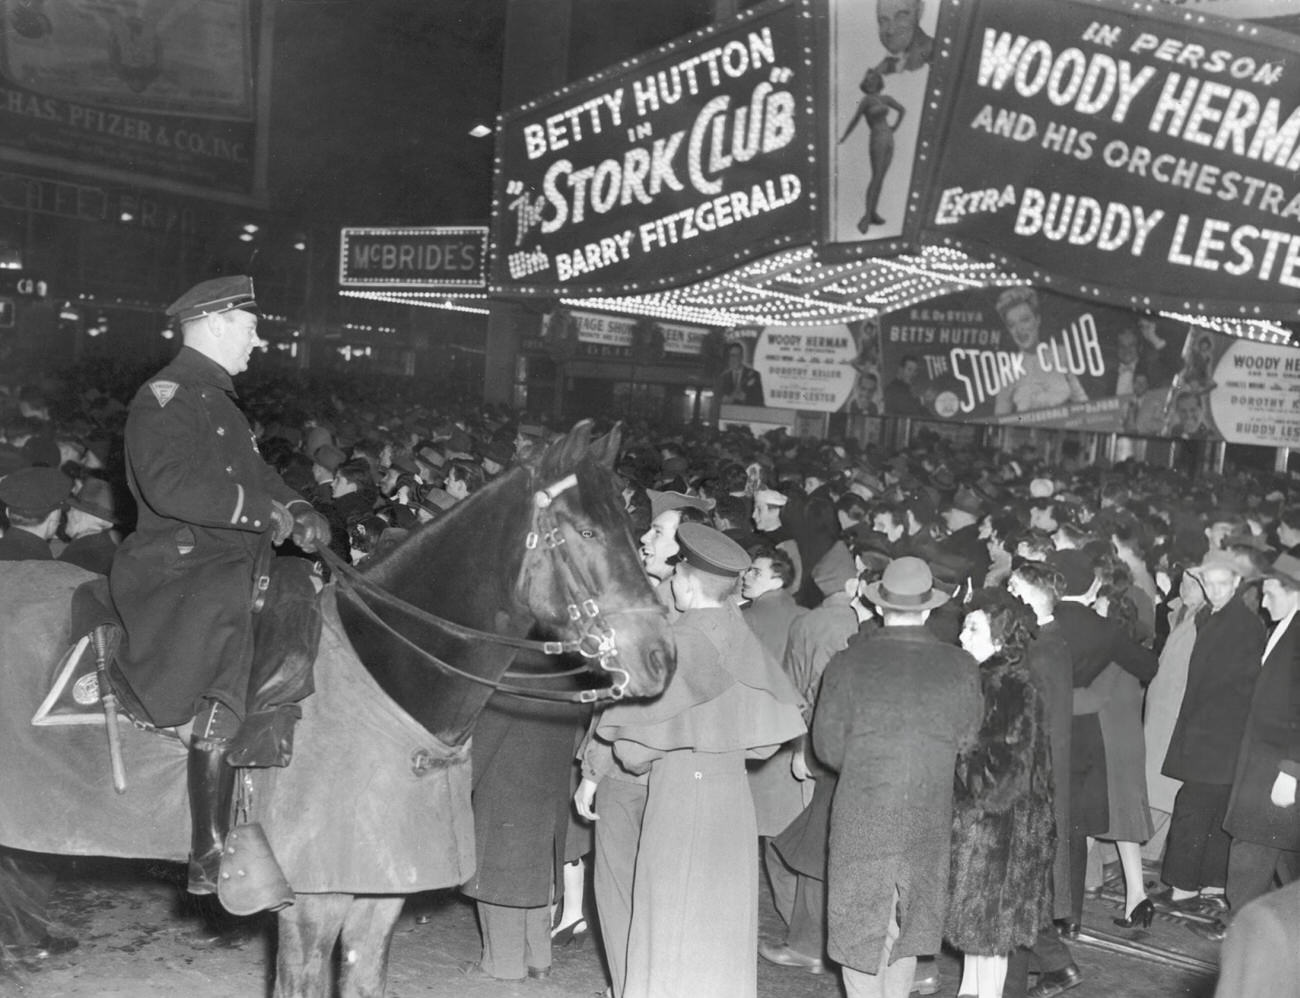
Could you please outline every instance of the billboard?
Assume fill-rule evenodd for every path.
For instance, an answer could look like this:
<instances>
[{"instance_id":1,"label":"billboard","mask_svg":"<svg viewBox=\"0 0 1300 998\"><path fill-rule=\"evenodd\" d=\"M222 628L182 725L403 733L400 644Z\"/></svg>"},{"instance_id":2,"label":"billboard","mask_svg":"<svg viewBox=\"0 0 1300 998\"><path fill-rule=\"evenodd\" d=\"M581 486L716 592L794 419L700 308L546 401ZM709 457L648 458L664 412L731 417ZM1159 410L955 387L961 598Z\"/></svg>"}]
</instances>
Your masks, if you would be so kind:
<instances>
[{"instance_id":1,"label":"billboard","mask_svg":"<svg viewBox=\"0 0 1300 998\"><path fill-rule=\"evenodd\" d=\"M269 16L261 17L262 4L252 0L175 0L146 4L128 0L0 0L0 156L14 161L139 182L141 174L179 192L249 201L264 197L265 149L260 120L259 60L269 58Z\"/></svg>"},{"instance_id":2,"label":"billboard","mask_svg":"<svg viewBox=\"0 0 1300 998\"><path fill-rule=\"evenodd\" d=\"M610 315L575 309L560 308L544 316L541 326L538 345L563 358L599 359L640 364L656 364L664 362L680 362L699 367L702 374L709 365L710 328L643 318Z\"/></svg>"},{"instance_id":3,"label":"billboard","mask_svg":"<svg viewBox=\"0 0 1300 998\"><path fill-rule=\"evenodd\" d=\"M482 289L486 287L486 256L487 228L479 226L456 227L342 228L340 237L339 286L347 289L378 288L390 290L411 289L449 290Z\"/></svg>"},{"instance_id":4,"label":"billboard","mask_svg":"<svg viewBox=\"0 0 1300 998\"><path fill-rule=\"evenodd\" d=\"M813 117L811 111L812 62L804 0L775 0L745 11L725 27L712 27L503 115L499 123L492 228L492 283L495 290L518 294L563 295L632 293L690 283L782 246L810 242L812 230Z\"/></svg>"},{"instance_id":5,"label":"billboard","mask_svg":"<svg viewBox=\"0 0 1300 998\"><path fill-rule=\"evenodd\" d=\"M1208 439L1273 446L1290 446L1300 442L1300 350L1212 332L1166 318L1068 297L1040 288L1019 286L959 292L880 317L876 347L860 352L860 377L876 391L877 408L861 411L955 422L1033 426L1156 437Z\"/></svg>"},{"instance_id":6,"label":"billboard","mask_svg":"<svg viewBox=\"0 0 1300 998\"><path fill-rule=\"evenodd\" d=\"M858 355L858 342L852 329L846 325L770 327L761 330L754 349L754 368L760 378L764 404L773 407L822 412L836 412L845 407L853 393L857 377L854 363Z\"/></svg>"},{"instance_id":7,"label":"billboard","mask_svg":"<svg viewBox=\"0 0 1300 998\"><path fill-rule=\"evenodd\" d=\"M1073 295L1140 308L1288 320L1300 314L1300 78L1295 37L1255 25L1216 19L1197 10L1123 0L1054 0L1050 3L983 0L963 6L959 51L933 71L935 95L942 98L934 144L942 150L921 194L924 239L969 249Z\"/></svg>"},{"instance_id":8,"label":"billboard","mask_svg":"<svg viewBox=\"0 0 1300 998\"><path fill-rule=\"evenodd\" d=\"M935 42L942 3L917 0L827 0L826 119L822 143L826 190L821 237L840 251L890 250L889 241L915 237L915 229L905 230L909 206L916 207L908 195L923 170L918 164L918 148L932 65L938 55Z\"/></svg>"}]
</instances>

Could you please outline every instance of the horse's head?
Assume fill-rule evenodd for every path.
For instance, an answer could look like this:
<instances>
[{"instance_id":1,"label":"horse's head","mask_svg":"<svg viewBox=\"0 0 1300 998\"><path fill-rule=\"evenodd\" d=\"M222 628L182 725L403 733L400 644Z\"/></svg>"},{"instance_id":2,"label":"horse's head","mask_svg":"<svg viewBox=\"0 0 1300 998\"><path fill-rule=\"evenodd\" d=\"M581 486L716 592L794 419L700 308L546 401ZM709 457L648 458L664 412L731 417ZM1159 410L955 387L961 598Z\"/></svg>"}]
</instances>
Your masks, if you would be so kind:
<instances>
[{"instance_id":1,"label":"horse's head","mask_svg":"<svg viewBox=\"0 0 1300 998\"><path fill-rule=\"evenodd\" d=\"M532 483L532 523L519 581L520 597L537 620L580 642L581 653L612 673L614 684L630 696L654 696L665 688L675 668L675 649L666 610L656 597L638 559L625 508L612 470L619 445L619 430L592 442L590 421L583 421L527 464Z\"/></svg>"}]
</instances>

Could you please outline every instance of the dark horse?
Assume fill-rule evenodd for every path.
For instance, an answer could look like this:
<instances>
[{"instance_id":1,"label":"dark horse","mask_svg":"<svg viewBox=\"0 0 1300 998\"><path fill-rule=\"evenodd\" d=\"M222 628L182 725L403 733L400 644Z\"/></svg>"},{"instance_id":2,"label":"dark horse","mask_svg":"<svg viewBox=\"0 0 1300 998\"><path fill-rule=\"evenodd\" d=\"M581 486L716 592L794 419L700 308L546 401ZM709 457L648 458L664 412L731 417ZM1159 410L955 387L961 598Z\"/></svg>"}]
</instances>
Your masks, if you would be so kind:
<instances>
[{"instance_id":1,"label":"dark horse","mask_svg":"<svg viewBox=\"0 0 1300 998\"><path fill-rule=\"evenodd\" d=\"M346 998L380 996L385 988L389 945L405 894L468 879L465 859L442 867L456 873L441 883L396 872L389 881L354 877L358 851L383 853L389 828L420 836L402 856L437 850L440 829L468 821L467 743L474 721L530 631L553 635L588 657L593 671L607 670L612 685L630 697L659 694L671 677L676 658L667 618L641 569L612 470L619 443L617 430L594 442L586 421L523 465L517 466L367 567L355 593L373 584L419 610L413 614L385 598L369 599L374 616L347 590L337 600L345 637L327 627L318 664L318 693L305 702L294 762L287 770L251 771L274 782L264 798L293 812L267 821L271 840L296 892L295 903L280 912L275 998L330 994L331 956L340 939L344 952L339 992ZM183 791L184 750L174 740L121 727L128 774L140 774L154 786L115 796L104 778L103 732L88 728L14 728L13 717L0 733L0 794L25 792L16 771L42 783L42 799L12 823L0 816L0 844L39 852L184 858L187 843ZM353 670L423 743L436 746L439 762L403 747L388 785L376 775L390 763L368 764L357 755L385 734L389 721L377 724L349 699L358 682L346 687L343 713L329 722L311 706L341 689L327 660L350 642L365 668ZM69 567L26 562L23 575L0 576L0 590L46 605L85 577ZM427 802L435 781L421 779L432 765L467 776L441 785L466 788L440 797L454 813L444 822L400 814L405 800ZM0 653L30 658L40 636L21 636L0 605ZM14 598L14 612L32 617L33 603ZM43 692L34 685L15 695L38 703ZM305 865L296 854L300 848L325 850ZM171 813L160 810L154 787L165 788ZM69 782L87 772L100 774L81 786Z\"/></svg>"},{"instance_id":2,"label":"dark horse","mask_svg":"<svg viewBox=\"0 0 1300 998\"><path fill-rule=\"evenodd\" d=\"M522 636L535 626L558 633L570 631L583 603L591 599L616 636L618 665L629 696L651 696L665 688L676 661L666 615L642 571L612 472L619 445L618 430L592 443L590 422L582 422L529 465L514 468L365 569L367 579L425 611L480 630L506 636ZM379 611L407 640L403 640L344 600L339 609L347 634L363 663L385 692L431 733L450 746L464 745L493 687L434 672L412 644L484 680L498 680L515 656L513 648L481 638L459 636L433 625L414 625L404 614ZM362 943L380 963L345 964L344 995L381 993L388 947L402 900L300 895L298 903L281 913L276 998L315 994L322 988L335 942L343 929L345 948L350 949L347 922L362 914ZM551 522L538 524L542 512Z\"/></svg>"}]
</instances>

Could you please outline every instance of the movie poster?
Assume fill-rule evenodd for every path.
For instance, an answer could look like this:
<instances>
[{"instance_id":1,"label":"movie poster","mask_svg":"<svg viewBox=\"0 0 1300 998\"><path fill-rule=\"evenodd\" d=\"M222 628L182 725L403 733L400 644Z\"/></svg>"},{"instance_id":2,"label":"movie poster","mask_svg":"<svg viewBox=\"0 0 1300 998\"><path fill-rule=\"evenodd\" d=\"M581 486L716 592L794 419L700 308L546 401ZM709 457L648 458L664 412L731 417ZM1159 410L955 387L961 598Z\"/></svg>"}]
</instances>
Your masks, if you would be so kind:
<instances>
[{"instance_id":1,"label":"movie poster","mask_svg":"<svg viewBox=\"0 0 1300 998\"><path fill-rule=\"evenodd\" d=\"M1059 295L1040 288L1017 286L959 292L880 317L880 361L877 378L880 403L886 416L1045 427L1153 436L1167 434L1171 416L1171 390L1185 366L1186 325L1168 319Z\"/></svg>"}]
</instances>

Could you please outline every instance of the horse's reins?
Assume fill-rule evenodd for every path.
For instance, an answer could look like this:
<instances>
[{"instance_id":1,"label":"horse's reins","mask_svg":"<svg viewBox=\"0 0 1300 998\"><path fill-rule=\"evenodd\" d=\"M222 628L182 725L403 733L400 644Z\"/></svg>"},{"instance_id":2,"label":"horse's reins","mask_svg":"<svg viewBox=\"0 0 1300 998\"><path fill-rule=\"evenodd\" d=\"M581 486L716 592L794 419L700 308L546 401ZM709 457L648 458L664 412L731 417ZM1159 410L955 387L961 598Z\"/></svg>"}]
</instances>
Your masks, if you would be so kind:
<instances>
[{"instance_id":1,"label":"horse's reins","mask_svg":"<svg viewBox=\"0 0 1300 998\"><path fill-rule=\"evenodd\" d=\"M400 599L357 570L328 548L317 551L336 577L340 590L365 616L435 668L499 692L534 700L591 703L607 699L622 699L631 676L612 662L618 657L616 635L593 598L588 597L566 605L569 620L580 630L577 639L543 641L502 635L463 625L429 612ZM366 595L387 608L456 637L478 640L549 655L576 653L588 659L595 658L603 670L623 677L607 688L566 692L548 691L487 679L467 672L426 651L385 621L366 600ZM579 574L549 510L556 497L577 484L576 475L572 474L533 494L533 525L526 537L525 548L533 551L541 544L554 553L567 574L566 587L576 592ZM535 679L558 679L587 671L586 666L542 675L506 672L502 675ZM643 608L628 608L614 612L635 612Z\"/></svg>"}]
</instances>

